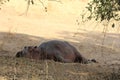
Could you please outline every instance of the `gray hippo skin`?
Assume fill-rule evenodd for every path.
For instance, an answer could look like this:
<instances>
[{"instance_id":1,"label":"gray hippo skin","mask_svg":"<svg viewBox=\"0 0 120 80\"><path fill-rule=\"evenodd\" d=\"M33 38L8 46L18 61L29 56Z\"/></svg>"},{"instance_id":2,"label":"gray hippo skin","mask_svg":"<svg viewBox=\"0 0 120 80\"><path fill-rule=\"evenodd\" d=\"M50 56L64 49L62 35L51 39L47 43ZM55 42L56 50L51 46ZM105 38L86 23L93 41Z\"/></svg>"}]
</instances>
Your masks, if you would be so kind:
<instances>
[{"instance_id":1,"label":"gray hippo skin","mask_svg":"<svg viewBox=\"0 0 120 80\"><path fill-rule=\"evenodd\" d=\"M94 60L89 60L85 58L80 54L76 48L67 42L66 41L52 40L47 42L42 43L39 47L35 46L34 48L34 46L30 46L24 47L24 49L20 51L16 54L16 57L24 57L34 59L40 60L44 60L47 59L56 61L60 62L69 63L77 62L87 64L85 63L94 62L96 63L96 60L92 59Z\"/></svg>"}]
</instances>

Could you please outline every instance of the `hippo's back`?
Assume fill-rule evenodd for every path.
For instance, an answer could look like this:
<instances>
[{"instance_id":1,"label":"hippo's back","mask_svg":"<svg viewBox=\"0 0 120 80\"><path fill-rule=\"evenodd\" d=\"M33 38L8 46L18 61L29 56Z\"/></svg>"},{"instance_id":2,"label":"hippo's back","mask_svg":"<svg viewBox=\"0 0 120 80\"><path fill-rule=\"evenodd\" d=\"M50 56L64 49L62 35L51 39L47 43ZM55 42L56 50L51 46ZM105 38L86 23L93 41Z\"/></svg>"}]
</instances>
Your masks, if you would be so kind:
<instances>
[{"instance_id":1,"label":"hippo's back","mask_svg":"<svg viewBox=\"0 0 120 80\"><path fill-rule=\"evenodd\" d=\"M67 54L74 54L73 49L68 42L64 41L54 40L53 40L46 42L43 43L38 47L44 49L44 52L47 52L47 54L50 53L50 54L54 53L59 52L63 53L64 55Z\"/></svg>"}]
</instances>

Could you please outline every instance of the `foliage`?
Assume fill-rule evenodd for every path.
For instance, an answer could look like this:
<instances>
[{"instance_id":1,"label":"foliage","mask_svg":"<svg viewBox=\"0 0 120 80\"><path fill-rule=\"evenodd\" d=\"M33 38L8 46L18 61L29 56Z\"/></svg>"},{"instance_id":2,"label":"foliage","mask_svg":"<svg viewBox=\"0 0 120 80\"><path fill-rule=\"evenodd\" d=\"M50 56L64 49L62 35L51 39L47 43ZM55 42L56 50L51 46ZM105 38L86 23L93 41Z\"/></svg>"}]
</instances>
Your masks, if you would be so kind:
<instances>
[{"instance_id":1,"label":"foliage","mask_svg":"<svg viewBox=\"0 0 120 80\"><path fill-rule=\"evenodd\" d=\"M10 1L8 0L0 0L0 4L4 4L6 1Z\"/></svg>"},{"instance_id":2,"label":"foliage","mask_svg":"<svg viewBox=\"0 0 120 80\"><path fill-rule=\"evenodd\" d=\"M120 0L93 0L89 2L87 8L86 6L87 9L90 13L90 15L86 18L90 19L94 18L96 20L100 20L101 21L105 20L110 21L112 19L116 20L116 21L120 20L120 17L118 12L120 11Z\"/></svg>"}]
</instances>

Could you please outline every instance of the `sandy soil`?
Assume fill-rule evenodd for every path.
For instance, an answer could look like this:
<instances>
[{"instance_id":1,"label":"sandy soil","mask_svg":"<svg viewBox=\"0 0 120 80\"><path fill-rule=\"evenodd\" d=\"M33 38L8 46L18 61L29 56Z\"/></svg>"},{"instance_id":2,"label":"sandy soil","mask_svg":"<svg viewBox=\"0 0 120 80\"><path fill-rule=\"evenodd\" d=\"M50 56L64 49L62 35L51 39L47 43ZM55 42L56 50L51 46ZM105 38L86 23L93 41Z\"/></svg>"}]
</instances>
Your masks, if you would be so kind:
<instances>
[{"instance_id":1,"label":"sandy soil","mask_svg":"<svg viewBox=\"0 0 120 80\"><path fill-rule=\"evenodd\" d=\"M118 73L120 73L118 69L119 69L120 61L120 42L119 23L117 23L115 29L110 26L108 27L106 37L104 38L104 34L103 33L104 26L94 21L90 21L82 24L80 15L85 11L84 8L89 0L74 0L76 1L70 0L62 0L62 2L50 1L45 0L43 1L44 5L48 8L46 13L45 10L41 3L37 3L37 0L36 1L35 5L31 6L26 16L26 2L23 0L17 1L19 0L11 0L10 2L5 4L1 6L0 15L0 69L0 80L54 80L106 80L119 80L120 78ZM57 39L64 40L69 42L77 48L81 53L83 55L87 58L91 59L93 58L95 59L100 63L96 64L91 64L85 65L77 63L73 63L69 64L59 63L52 61L37 61L26 59L18 59L14 58L15 55L17 51L21 50L24 46L35 45L40 45L43 41L54 40L52 39ZM104 39L104 44L105 45L102 45L103 39Z\"/></svg>"}]
</instances>

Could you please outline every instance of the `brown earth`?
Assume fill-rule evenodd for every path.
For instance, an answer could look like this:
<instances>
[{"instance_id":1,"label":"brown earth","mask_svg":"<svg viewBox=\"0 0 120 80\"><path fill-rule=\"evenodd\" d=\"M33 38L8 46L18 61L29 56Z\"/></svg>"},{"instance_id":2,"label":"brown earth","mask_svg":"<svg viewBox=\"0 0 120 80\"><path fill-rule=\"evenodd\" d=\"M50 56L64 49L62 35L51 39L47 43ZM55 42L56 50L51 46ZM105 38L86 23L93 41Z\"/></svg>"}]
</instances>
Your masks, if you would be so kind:
<instances>
[{"instance_id":1,"label":"brown earth","mask_svg":"<svg viewBox=\"0 0 120 80\"><path fill-rule=\"evenodd\" d=\"M0 15L0 80L120 80L120 66L120 44L119 23L116 23L116 27L114 28L108 27L106 36L104 37L103 28L105 27L101 24L97 24L97 22L93 21L85 22L87 23L83 23L82 24L80 15L83 11L85 6L88 1L89 0L74 0L76 1L70 0L64 0L60 3L55 1L49 1L45 0L44 4L47 8L47 12L46 13L40 3L32 6L31 5L27 15L24 14L26 10L26 4L23 0L17 1L19 0L14 0L1 6ZM14 57L17 51L21 50L24 46L35 45L40 45L43 41L54 40L52 39L56 39L68 41L78 49L82 55L89 59L96 59L99 63L95 64L93 63L89 64L69 63L60 63L52 61L38 61L27 59L22 58L18 59ZM104 39L104 44L102 44L102 43Z\"/></svg>"}]
</instances>

